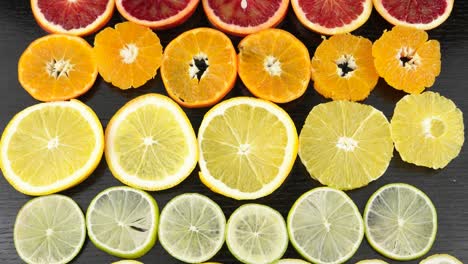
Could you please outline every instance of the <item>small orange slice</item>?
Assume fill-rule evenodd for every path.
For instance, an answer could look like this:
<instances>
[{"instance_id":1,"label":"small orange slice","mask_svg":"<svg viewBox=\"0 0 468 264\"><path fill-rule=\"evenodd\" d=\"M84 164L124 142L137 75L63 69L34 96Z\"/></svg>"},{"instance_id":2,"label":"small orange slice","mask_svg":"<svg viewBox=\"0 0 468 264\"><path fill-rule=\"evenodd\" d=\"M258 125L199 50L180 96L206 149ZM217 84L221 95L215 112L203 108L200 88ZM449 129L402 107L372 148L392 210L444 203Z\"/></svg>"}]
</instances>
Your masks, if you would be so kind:
<instances>
[{"instance_id":1,"label":"small orange slice","mask_svg":"<svg viewBox=\"0 0 468 264\"><path fill-rule=\"evenodd\" d=\"M276 29L268 29L246 36L239 44L239 75L242 81L252 94L263 99L278 103L286 103L298 98L303 95L307 88L310 78L310 58L308 50L303 43L287 31Z\"/></svg>"},{"instance_id":2,"label":"small orange slice","mask_svg":"<svg viewBox=\"0 0 468 264\"><path fill-rule=\"evenodd\" d=\"M406 93L418 94L434 84L436 77L440 74L441 68L441 60L440 45L437 40L428 40L428 34L422 30L401 26L395 26L392 30L386 32L374 43L372 52L376 69L380 76L383 77L388 84L396 89L405 91Z\"/></svg>"},{"instance_id":3,"label":"small orange slice","mask_svg":"<svg viewBox=\"0 0 468 264\"><path fill-rule=\"evenodd\" d=\"M204 107L213 105L222 99L234 86L237 74L237 61L235 49L230 39L223 33L217 30L206 28L198 28L186 32L182 34L169 43L165 50L164 56L161 68L161 75L166 89L170 97L180 104L186 107Z\"/></svg>"},{"instance_id":4,"label":"small orange slice","mask_svg":"<svg viewBox=\"0 0 468 264\"><path fill-rule=\"evenodd\" d=\"M18 65L18 75L19 81L25 90L34 98L41 101L53 101L66 100L78 97L90 89L94 83L97 77L97 65L92 53L92 48L84 39L74 36L58 34L53 34L38 39L31 43L21 56Z\"/></svg>"},{"instance_id":5,"label":"small orange slice","mask_svg":"<svg viewBox=\"0 0 468 264\"><path fill-rule=\"evenodd\" d=\"M311 62L311 74L315 90L325 97L335 100L345 100L358 101L366 99L377 83L379 77L375 69L372 54L372 42L366 38L350 35L352 34L342 34L333 36L325 40L319 45Z\"/></svg>"},{"instance_id":6,"label":"small orange slice","mask_svg":"<svg viewBox=\"0 0 468 264\"><path fill-rule=\"evenodd\" d=\"M125 22L116 24L115 29L110 27L103 30L96 35L94 45L94 53L96 57L100 74L106 82L110 82L115 86L121 89L137 88L143 85L149 80L155 77L161 64L163 51L162 46L158 37L150 28L136 24L132 22Z\"/></svg>"}]
</instances>

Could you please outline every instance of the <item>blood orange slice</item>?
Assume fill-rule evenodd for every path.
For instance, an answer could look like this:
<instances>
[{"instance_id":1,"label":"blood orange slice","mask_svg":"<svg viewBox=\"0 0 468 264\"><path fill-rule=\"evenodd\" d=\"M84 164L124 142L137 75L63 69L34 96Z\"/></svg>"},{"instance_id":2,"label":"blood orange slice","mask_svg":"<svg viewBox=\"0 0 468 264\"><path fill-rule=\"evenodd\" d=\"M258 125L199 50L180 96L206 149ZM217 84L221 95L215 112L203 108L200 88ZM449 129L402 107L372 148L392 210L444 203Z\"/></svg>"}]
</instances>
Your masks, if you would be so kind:
<instances>
[{"instance_id":1,"label":"blood orange slice","mask_svg":"<svg viewBox=\"0 0 468 264\"><path fill-rule=\"evenodd\" d=\"M206 0L202 0L203 6L206 14L209 20L214 26L223 31L234 35L243 36L257 32L263 29L274 27L280 23L284 18L287 12L289 0Z\"/></svg>"},{"instance_id":2,"label":"blood orange slice","mask_svg":"<svg viewBox=\"0 0 468 264\"><path fill-rule=\"evenodd\" d=\"M199 0L180 0L176 1L166 0L116 0L116 6L121 15L126 19L135 23L149 27L153 29L168 29L179 25L186 21L193 13L198 5Z\"/></svg>"},{"instance_id":3,"label":"blood orange slice","mask_svg":"<svg viewBox=\"0 0 468 264\"><path fill-rule=\"evenodd\" d=\"M385 20L394 25L401 25L408 26L424 30L430 30L442 24L449 16L453 8L454 0L373 0L376 9Z\"/></svg>"},{"instance_id":4,"label":"blood orange slice","mask_svg":"<svg viewBox=\"0 0 468 264\"><path fill-rule=\"evenodd\" d=\"M47 0L31 0L31 6L35 19L42 28L48 32L53 33L61 33L82 36L91 34L95 32L105 25L111 19L114 9L114 0L57 0L53 1Z\"/></svg>"},{"instance_id":5,"label":"blood orange slice","mask_svg":"<svg viewBox=\"0 0 468 264\"><path fill-rule=\"evenodd\" d=\"M331 35L351 32L364 24L370 16L372 9L372 0L291 0L292 7L298 19L305 27L322 34Z\"/></svg>"}]
</instances>

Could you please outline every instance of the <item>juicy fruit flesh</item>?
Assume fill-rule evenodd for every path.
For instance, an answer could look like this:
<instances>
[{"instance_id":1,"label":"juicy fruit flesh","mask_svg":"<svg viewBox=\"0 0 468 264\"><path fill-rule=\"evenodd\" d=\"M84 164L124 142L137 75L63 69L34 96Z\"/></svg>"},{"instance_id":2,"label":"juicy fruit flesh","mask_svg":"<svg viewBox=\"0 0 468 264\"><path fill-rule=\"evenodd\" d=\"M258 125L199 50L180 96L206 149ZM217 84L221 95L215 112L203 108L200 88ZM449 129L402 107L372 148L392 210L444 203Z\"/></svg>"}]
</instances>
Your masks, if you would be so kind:
<instances>
[{"instance_id":1,"label":"juicy fruit flesh","mask_svg":"<svg viewBox=\"0 0 468 264\"><path fill-rule=\"evenodd\" d=\"M159 21L167 19L177 15L180 11L184 10L191 1L192 0L178 0L174 1L164 0L122 0L122 5L126 11L136 18L140 20L153 21Z\"/></svg>"},{"instance_id":2,"label":"juicy fruit flesh","mask_svg":"<svg viewBox=\"0 0 468 264\"><path fill-rule=\"evenodd\" d=\"M281 6L282 0L233 0L208 0L209 5L217 17L219 17L224 23L243 27L256 26L267 22Z\"/></svg>"},{"instance_id":3,"label":"juicy fruit flesh","mask_svg":"<svg viewBox=\"0 0 468 264\"><path fill-rule=\"evenodd\" d=\"M36 0L39 8L47 20L57 25L61 26L66 30L85 28L96 20L100 16L104 13L109 3L109 0L77 0L73 1L69 0L56 0L52 1L48 0Z\"/></svg>"},{"instance_id":4,"label":"juicy fruit flesh","mask_svg":"<svg viewBox=\"0 0 468 264\"><path fill-rule=\"evenodd\" d=\"M443 15L447 8L448 7L447 0L380 0L383 6L389 14L401 21L404 21L411 24L419 24L417 23L425 24L429 23L433 21L440 16Z\"/></svg>"},{"instance_id":5,"label":"juicy fruit flesh","mask_svg":"<svg viewBox=\"0 0 468 264\"><path fill-rule=\"evenodd\" d=\"M322 26L328 28L335 28L344 26L349 24L358 18L364 9L365 0L335 0L331 1L323 0L298 0L298 3L308 20L314 23Z\"/></svg>"}]
</instances>

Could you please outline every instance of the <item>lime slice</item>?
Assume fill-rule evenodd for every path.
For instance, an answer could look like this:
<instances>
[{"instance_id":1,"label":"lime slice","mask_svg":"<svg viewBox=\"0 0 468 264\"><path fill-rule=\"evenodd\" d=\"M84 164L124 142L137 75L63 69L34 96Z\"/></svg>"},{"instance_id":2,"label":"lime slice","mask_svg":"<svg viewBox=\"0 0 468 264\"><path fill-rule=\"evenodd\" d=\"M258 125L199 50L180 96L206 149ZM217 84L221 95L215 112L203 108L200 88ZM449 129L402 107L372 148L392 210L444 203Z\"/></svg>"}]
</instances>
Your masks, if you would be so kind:
<instances>
[{"instance_id":1,"label":"lime slice","mask_svg":"<svg viewBox=\"0 0 468 264\"><path fill-rule=\"evenodd\" d=\"M282 259L276 262L274 263L279 264L310 264L309 262L299 259Z\"/></svg>"},{"instance_id":2,"label":"lime slice","mask_svg":"<svg viewBox=\"0 0 468 264\"><path fill-rule=\"evenodd\" d=\"M375 192L370 198L366 206L364 214L364 220L366 228L366 237L372 247L381 254L389 258L396 260L410 260L419 258L428 252L432 246L436 237L437 227L437 215L436 210L430 199L420 190L408 184L397 183L384 186Z\"/></svg>"},{"instance_id":3,"label":"lime slice","mask_svg":"<svg viewBox=\"0 0 468 264\"><path fill-rule=\"evenodd\" d=\"M132 187L145 190L161 190L170 188L178 184L188 177L195 167L198 159L198 148L195 133L186 115L178 105L166 96L155 94L147 94L134 99L121 108L111 119L106 129L106 147L105 152L106 160L113 175L123 183Z\"/></svg>"},{"instance_id":4,"label":"lime slice","mask_svg":"<svg viewBox=\"0 0 468 264\"><path fill-rule=\"evenodd\" d=\"M420 264L462 264L462 262L456 258L450 255L446 254L435 254L421 261Z\"/></svg>"},{"instance_id":5,"label":"lime slice","mask_svg":"<svg viewBox=\"0 0 468 264\"><path fill-rule=\"evenodd\" d=\"M196 194L182 194L172 199L164 208L161 212L159 230L159 239L161 244L168 253L179 260L189 263L198 263L206 261L212 258L221 248L225 239L225 233L226 219L220 207L210 199L202 195Z\"/></svg>"},{"instance_id":6,"label":"lime slice","mask_svg":"<svg viewBox=\"0 0 468 264\"><path fill-rule=\"evenodd\" d=\"M121 260L119 261L111 263L113 264L142 264L144 263L134 260Z\"/></svg>"},{"instance_id":7,"label":"lime slice","mask_svg":"<svg viewBox=\"0 0 468 264\"><path fill-rule=\"evenodd\" d=\"M288 238L285 221L279 212L267 206L256 204L246 204L235 210L229 219L227 224L226 241L229 250L240 262L255 264L271 263L281 258L287 249L288 243Z\"/></svg>"},{"instance_id":8,"label":"lime slice","mask_svg":"<svg viewBox=\"0 0 468 264\"><path fill-rule=\"evenodd\" d=\"M284 181L289 174L296 159L298 139L294 123L285 111L273 103L259 99L244 97L238 97L221 102L210 110L205 116L200 127L198 135L200 154L199 166L201 171L200 178L204 184L214 191L231 198L238 199L256 199L268 195L277 189Z\"/></svg>"},{"instance_id":9,"label":"lime slice","mask_svg":"<svg viewBox=\"0 0 468 264\"><path fill-rule=\"evenodd\" d=\"M361 244L364 234L364 227L362 218L358 209L351 199L343 192L338 190L326 187L316 188L304 194L295 202L290 211L287 218L289 236L292 244L299 253L306 259L314 263L343 263L353 256Z\"/></svg>"},{"instance_id":10,"label":"lime slice","mask_svg":"<svg viewBox=\"0 0 468 264\"><path fill-rule=\"evenodd\" d=\"M143 256L154 246L156 239L159 211L156 201L146 192L127 187L113 187L100 192L92 201L87 210L86 219L88 234L91 240L96 247L112 255L123 258L137 258Z\"/></svg>"},{"instance_id":11,"label":"lime slice","mask_svg":"<svg viewBox=\"0 0 468 264\"><path fill-rule=\"evenodd\" d=\"M388 264L387 262L377 259L369 259L367 260L362 260L356 263L357 264Z\"/></svg>"},{"instance_id":12,"label":"lime slice","mask_svg":"<svg viewBox=\"0 0 468 264\"><path fill-rule=\"evenodd\" d=\"M54 264L67 263L77 256L83 246L86 236L85 218L79 206L71 199L62 195L51 195L32 199L23 206L18 213L14 227L14 243L17 251L22 260L29 264L42 263Z\"/></svg>"},{"instance_id":13,"label":"lime slice","mask_svg":"<svg viewBox=\"0 0 468 264\"><path fill-rule=\"evenodd\" d=\"M58 192L69 188L85 180L94 170L98 165L101 159L104 147L103 129L98 118L91 108L76 100L72 101L43 103L26 108L15 116L9 123L3 133L0 145L0 162L4 176L13 187L23 193L30 195L43 195Z\"/></svg>"}]
</instances>

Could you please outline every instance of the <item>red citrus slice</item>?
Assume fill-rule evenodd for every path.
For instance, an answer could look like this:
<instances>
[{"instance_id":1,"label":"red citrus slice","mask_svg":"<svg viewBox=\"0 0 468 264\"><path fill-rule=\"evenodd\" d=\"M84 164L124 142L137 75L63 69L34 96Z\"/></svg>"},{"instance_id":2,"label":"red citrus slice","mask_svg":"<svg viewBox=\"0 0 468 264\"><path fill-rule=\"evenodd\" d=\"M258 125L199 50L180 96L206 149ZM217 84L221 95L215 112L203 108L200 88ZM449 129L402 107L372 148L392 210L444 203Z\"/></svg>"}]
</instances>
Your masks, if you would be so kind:
<instances>
[{"instance_id":1,"label":"red citrus slice","mask_svg":"<svg viewBox=\"0 0 468 264\"><path fill-rule=\"evenodd\" d=\"M429 30L437 27L445 21L450 15L453 8L454 0L373 0L376 9L385 20L394 25L399 25L408 26L424 30Z\"/></svg>"},{"instance_id":2,"label":"red citrus slice","mask_svg":"<svg viewBox=\"0 0 468 264\"><path fill-rule=\"evenodd\" d=\"M114 0L56 0L52 1L48 0L31 0L31 6L35 19L42 28L48 32L53 33L58 33L82 36L91 34L95 32L105 25L111 19L114 9Z\"/></svg>"},{"instance_id":3,"label":"red citrus slice","mask_svg":"<svg viewBox=\"0 0 468 264\"><path fill-rule=\"evenodd\" d=\"M284 18L287 12L289 0L202 0L203 6L206 14L209 20L214 26L223 31L238 36L243 36L257 32L264 29L274 27L280 23Z\"/></svg>"},{"instance_id":4,"label":"red citrus slice","mask_svg":"<svg viewBox=\"0 0 468 264\"><path fill-rule=\"evenodd\" d=\"M321 34L331 35L351 32L364 24L370 16L372 9L372 0L291 0L293 9L300 22L306 27Z\"/></svg>"},{"instance_id":5,"label":"red citrus slice","mask_svg":"<svg viewBox=\"0 0 468 264\"><path fill-rule=\"evenodd\" d=\"M170 0L116 0L116 6L121 15L126 19L135 23L149 27L153 29L168 29L179 25L186 21L194 12L200 0L180 0L176 1Z\"/></svg>"}]
</instances>

